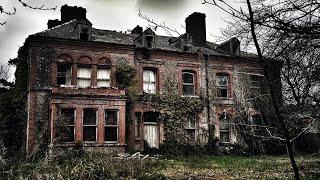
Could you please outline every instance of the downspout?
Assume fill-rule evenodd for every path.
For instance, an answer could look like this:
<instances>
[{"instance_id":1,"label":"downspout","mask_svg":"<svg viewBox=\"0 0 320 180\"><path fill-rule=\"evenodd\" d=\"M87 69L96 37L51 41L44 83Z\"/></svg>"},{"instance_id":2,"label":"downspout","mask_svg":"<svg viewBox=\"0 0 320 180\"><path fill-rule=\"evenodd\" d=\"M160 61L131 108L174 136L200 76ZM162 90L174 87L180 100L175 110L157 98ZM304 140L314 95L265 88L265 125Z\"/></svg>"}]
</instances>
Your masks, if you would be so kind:
<instances>
[{"instance_id":1,"label":"downspout","mask_svg":"<svg viewBox=\"0 0 320 180\"><path fill-rule=\"evenodd\" d=\"M208 144L209 146L214 145L214 129L215 131L214 126L211 122L211 116L210 109L211 109L209 97L209 86L208 63L208 55L206 54L204 54L205 64L205 72L206 90L206 100L205 98L206 103L207 113L208 129L209 133L207 134L209 135L208 140Z\"/></svg>"}]
</instances>

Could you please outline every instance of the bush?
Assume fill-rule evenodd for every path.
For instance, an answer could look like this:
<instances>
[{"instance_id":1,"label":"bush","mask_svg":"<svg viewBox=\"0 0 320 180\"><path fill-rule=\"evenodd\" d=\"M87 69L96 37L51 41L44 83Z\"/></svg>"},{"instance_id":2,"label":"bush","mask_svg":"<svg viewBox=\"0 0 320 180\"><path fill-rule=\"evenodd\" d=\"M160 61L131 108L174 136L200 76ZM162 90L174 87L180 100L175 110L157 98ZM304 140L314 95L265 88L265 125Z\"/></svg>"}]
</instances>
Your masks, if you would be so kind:
<instances>
[{"instance_id":1,"label":"bush","mask_svg":"<svg viewBox=\"0 0 320 180\"><path fill-rule=\"evenodd\" d=\"M36 162L29 163L25 162L20 164L13 164L13 165L4 167L4 169L0 169L1 172L8 172L4 174L0 174L4 179L16 179L14 178L23 179L116 179L127 178L131 179L136 178L140 176L144 176L144 169L148 166L152 166L154 160L148 159L143 160L139 159L121 159L110 155L104 152L86 152L80 158L78 154L71 151L63 156L57 157L50 159L45 158Z\"/></svg>"}]
</instances>

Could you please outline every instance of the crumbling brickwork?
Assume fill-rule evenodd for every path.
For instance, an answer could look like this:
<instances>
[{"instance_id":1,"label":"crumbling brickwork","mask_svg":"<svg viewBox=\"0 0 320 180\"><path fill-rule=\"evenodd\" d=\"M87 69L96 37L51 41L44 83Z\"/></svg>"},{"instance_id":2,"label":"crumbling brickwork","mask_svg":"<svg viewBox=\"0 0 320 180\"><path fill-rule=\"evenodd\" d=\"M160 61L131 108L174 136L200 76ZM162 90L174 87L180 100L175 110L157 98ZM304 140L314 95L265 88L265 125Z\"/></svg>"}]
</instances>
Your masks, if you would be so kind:
<instances>
[{"instance_id":1,"label":"crumbling brickwork","mask_svg":"<svg viewBox=\"0 0 320 180\"><path fill-rule=\"evenodd\" d=\"M42 146L49 146L71 147L81 144L88 149L111 149L119 152L143 150L146 146L158 148L165 138L165 123L158 118L162 112L145 99L128 103L128 89L119 87L116 81L117 64L125 64L131 66L137 71L136 96L142 98L175 91L180 97L206 99L205 107L201 113L194 115L195 119L186 129L194 140L198 145L205 145L210 138L209 127L214 127L214 136L228 144L237 142L235 129L222 129L222 118L232 117L235 113L234 103L240 92L236 87L242 83L239 74L244 73L263 76L262 67L256 60L255 56L240 51L240 42L234 38L220 45L206 41L205 15L200 13L194 13L187 18L187 32L179 37L158 36L149 28L143 31L138 25L131 34L105 30L95 29L86 17L86 10L82 8L63 6L61 21L55 20L48 23L49 29L29 36L27 40L30 54L29 65L27 152L31 154ZM66 126L70 128L68 132L69 142L58 142L58 122L62 119L72 119ZM177 85L171 86L165 85L168 80L174 81ZM279 69L274 69L273 77L279 77ZM63 117L63 112L69 112L71 117ZM78 15L70 13L77 10Z\"/></svg>"}]
</instances>

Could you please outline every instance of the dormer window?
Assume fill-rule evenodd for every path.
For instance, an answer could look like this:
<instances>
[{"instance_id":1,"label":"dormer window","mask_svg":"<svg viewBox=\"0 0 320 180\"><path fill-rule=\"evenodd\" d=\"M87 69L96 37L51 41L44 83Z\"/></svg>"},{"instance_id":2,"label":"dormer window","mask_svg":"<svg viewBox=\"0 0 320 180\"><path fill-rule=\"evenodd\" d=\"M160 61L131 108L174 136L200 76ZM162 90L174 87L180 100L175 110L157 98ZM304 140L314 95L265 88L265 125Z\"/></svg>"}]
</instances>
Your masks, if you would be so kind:
<instances>
[{"instance_id":1,"label":"dormer window","mask_svg":"<svg viewBox=\"0 0 320 180\"><path fill-rule=\"evenodd\" d=\"M83 40L89 40L89 30L86 28L82 28L80 32L80 39Z\"/></svg>"},{"instance_id":2,"label":"dormer window","mask_svg":"<svg viewBox=\"0 0 320 180\"><path fill-rule=\"evenodd\" d=\"M146 37L146 47L148 48L152 48L153 38L154 37L149 35L147 36Z\"/></svg>"}]
</instances>

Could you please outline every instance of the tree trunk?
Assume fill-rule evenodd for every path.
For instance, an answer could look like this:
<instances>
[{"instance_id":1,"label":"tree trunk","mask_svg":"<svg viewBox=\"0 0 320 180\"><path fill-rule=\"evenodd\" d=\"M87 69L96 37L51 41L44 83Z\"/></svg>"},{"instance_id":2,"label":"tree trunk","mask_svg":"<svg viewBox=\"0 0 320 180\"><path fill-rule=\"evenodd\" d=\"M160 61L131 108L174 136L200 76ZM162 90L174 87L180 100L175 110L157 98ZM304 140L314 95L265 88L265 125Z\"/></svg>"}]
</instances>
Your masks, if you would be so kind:
<instances>
[{"instance_id":1,"label":"tree trunk","mask_svg":"<svg viewBox=\"0 0 320 180\"><path fill-rule=\"evenodd\" d=\"M275 111L276 118L278 121L285 137L286 141L287 154L288 154L290 161L295 177L296 180L300 180L300 178L299 171L294 158L293 149L292 145L290 141L290 137L289 132L286 126L284 119L281 114L279 107L276 101L276 93L273 88L269 80L268 75L267 68L264 64L263 71L264 69L264 74L268 83L268 87L270 94L273 107ZM256 35L255 30L255 26L253 13L251 5L250 0L246 0L248 8L250 21L250 25L252 37L256 48L259 59L260 62L263 63L263 58L259 44Z\"/></svg>"}]
</instances>

